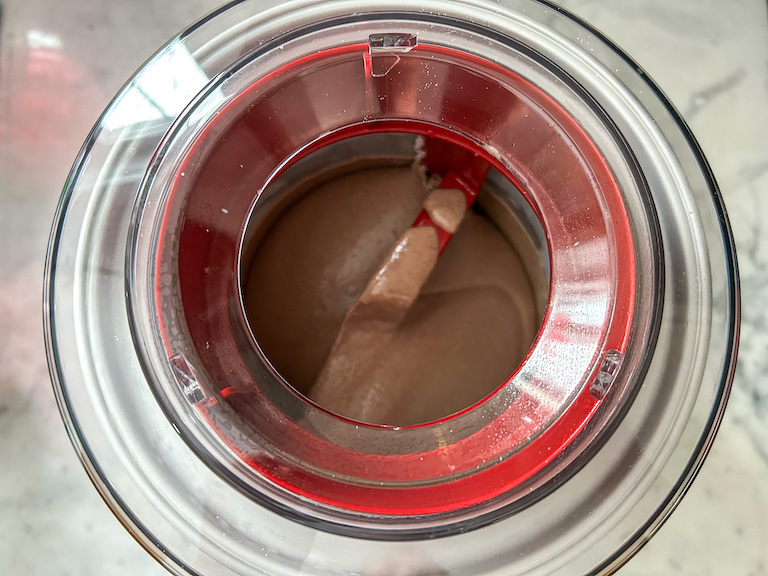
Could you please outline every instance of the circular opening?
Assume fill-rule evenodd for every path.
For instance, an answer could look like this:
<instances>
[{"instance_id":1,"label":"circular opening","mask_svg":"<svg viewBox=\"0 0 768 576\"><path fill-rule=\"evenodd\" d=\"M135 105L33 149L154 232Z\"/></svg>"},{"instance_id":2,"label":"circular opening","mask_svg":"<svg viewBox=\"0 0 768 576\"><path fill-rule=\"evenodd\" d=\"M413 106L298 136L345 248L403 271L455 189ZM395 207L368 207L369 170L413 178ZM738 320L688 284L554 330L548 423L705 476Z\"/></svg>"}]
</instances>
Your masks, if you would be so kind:
<instances>
[{"instance_id":1,"label":"circular opening","mask_svg":"<svg viewBox=\"0 0 768 576\"><path fill-rule=\"evenodd\" d=\"M546 469L559 470L580 453L559 459L597 414L622 362L633 318L635 270L632 234L621 192L604 156L572 115L532 83L489 60L448 48L421 44L382 58L368 43L338 46L286 61L278 70L254 80L244 73L236 97L190 134L172 174L156 232L154 296L160 340L187 400L193 402L200 429L189 430L206 455L254 495L290 501L290 509L311 507L307 514L366 513L374 517L431 515L488 507L493 510L531 493L523 487ZM474 221L498 242L499 250L479 250L489 263L503 261L516 247L515 268L527 278L528 290L514 304L529 318L526 334L512 333L499 309L512 298L497 298L502 284L470 302L484 312L457 321L446 313L449 329L430 327L429 350L457 345L458 353L442 351L437 361L421 362L409 345L399 347L416 369L417 378L390 378L396 386L416 380L427 393L419 402L398 390L399 403L355 397L342 408L323 397L312 403L286 381L302 386L289 372L318 341L316 328L302 327L321 306L301 292L302 285L339 292L319 271L309 283L307 269L328 255L349 261L344 233L358 224L361 251L378 242L365 238L387 214L385 209L354 222L340 210L342 193L318 224L339 219L326 236L308 235L312 222L301 222L268 257L263 253L295 209L323 197L312 178L360 178L361 161L388 164L431 198L430 186L475 198L462 226ZM452 251L462 250L460 225L454 239L423 204L412 220L403 215L338 309L335 323L361 300L378 259L412 229L429 232L437 245L435 275ZM432 375L444 366L454 394L441 406L440 380ZM482 391L465 386L470 376L485 369L489 373ZM310 383L325 353L320 351L303 385ZM320 244L338 232L338 245L327 251ZM374 190L366 202L389 206ZM303 353L286 337L305 337ZM273 304L294 290L286 301L277 315ZM335 335L326 325L326 350ZM480 258L469 257L462 264L476 267ZM414 296L402 316L406 319L418 297ZM495 321L503 337L486 328ZM279 272L285 282L267 285ZM465 373L452 374L457 359ZM280 325L292 314L293 327ZM463 275L442 278L449 284ZM479 329L462 330L474 321ZM362 406L372 412L350 412Z\"/></svg>"},{"instance_id":2,"label":"circular opening","mask_svg":"<svg viewBox=\"0 0 768 576\"><path fill-rule=\"evenodd\" d=\"M246 318L259 350L288 384L323 408L347 418L379 425L406 426L442 419L476 404L506 382L528 353L541 324L547 303L549 262L545 235L537 217L515 185L468 148L431 136L386 132L348 137L316 149L278 172L261 194L270 198L267 208L255 207L244 235L240 261L240 284ZM434 227L435 244L422 247L431 269L426 277L409 261L398 269L391 262L403 259L402 248L413 227ZM417 275L419 284L404 303L393 302ZM454 209L461 223L448 222L452 201L460 203ZM379 289L378 298L370 300L373 289ZM444 234L440 251L437 233Z\"/></svg>"}]
</instances>

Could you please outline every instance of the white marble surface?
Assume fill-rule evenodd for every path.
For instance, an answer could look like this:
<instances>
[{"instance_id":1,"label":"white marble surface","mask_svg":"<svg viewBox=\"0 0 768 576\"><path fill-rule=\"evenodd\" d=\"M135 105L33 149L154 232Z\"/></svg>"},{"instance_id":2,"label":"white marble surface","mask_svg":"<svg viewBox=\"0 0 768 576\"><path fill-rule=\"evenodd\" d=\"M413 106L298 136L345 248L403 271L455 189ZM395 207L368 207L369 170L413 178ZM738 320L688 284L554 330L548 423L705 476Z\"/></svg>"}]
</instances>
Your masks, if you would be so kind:
<instances>
[{"instance_id":1,"label":"white marble surface","mask_svg":"<svg viewBox=\"0 0 768 576\"><path fill-rule=\"evenodd\" d=\"M97 116L128 76L172 34L216 6L216 0L159 1L143 0L61 2L54 0L4 0L0 41L0 464L0 575L157 575L165 573L129 536L99 499L72 450L56 408L45 365L40 308L43 263L48 231L58 196L71 163ZM688 496L655 538L618 573L622 576L768 576L768 226L763 225L768 215L768 20L764 0L723 1L719 0L562 0L561 4L594 24L621 45L654 77L689 122L711 163L727 203L739 252L744 306L741 349L736 381L725 421L710 456Z\"/></svg>"}]
</instances>

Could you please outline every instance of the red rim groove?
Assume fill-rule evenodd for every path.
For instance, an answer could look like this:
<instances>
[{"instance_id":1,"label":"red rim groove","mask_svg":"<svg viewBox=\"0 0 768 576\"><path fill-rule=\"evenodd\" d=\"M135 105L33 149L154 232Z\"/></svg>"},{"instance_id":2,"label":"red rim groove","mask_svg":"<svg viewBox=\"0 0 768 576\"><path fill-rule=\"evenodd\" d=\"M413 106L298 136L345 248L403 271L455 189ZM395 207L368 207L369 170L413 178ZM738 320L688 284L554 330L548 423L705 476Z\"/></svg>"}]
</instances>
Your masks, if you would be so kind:
<instances>
[{"instance_id":1,"label":"red rim groove","mask_svg":"<svg viewBox=\"0 0 768 576\"><path fill-rule=\"evenodd\" d=\"M600 153L583 130L562 107L526 80L486 60L445 48L418 46L408 53L409 58L462 63L500 77L520 91L509 101L503 100L504 91L495 93L500 111L492 122L483 118L467 119L453 130L443 127L410 105L373 111L364 121L351 124L344 119L332 131L307 139L305 134L294 134L278 122L266 122L267 112L258 109L242 121L254 124L252 149L269 151L270 174L262 174L260 182L274 176L274 169L288 158L293 162L330 142L372 132L406 132L426 135L458 144L500 171L522 191L542 221L547 237L552 265L550 301L540 333L520 368L493 393L478 403L443 420L400 429L356 423L328 413L293 391L288 392L313 422L334 419L341 429L362 429L386 439L405 432L430 434L432 430L472 419L482 409L494 415L468 433L427 451L392 454L354 449L312 432L301 418L287 417L253 378L237 345L239 327L234 325L242 316L238 279L239 246L254 197L247 189L229 188L226 209L216 210L202 175L191 186L189 176L201 168L195 143L175 180L170 202L184 198L185 207L177 244L166 232L175 226L163 221L156 270L167 269L169 253L177 257L178 285L186 331L201 364L197 368L216 387L212 398L196 406L219 437L256 473L293 494L342 510L382 515L420 515L449 512L486 502L515 488L546 467L566 449L590 421L603 401L590 393L590 384L597 376L605 351L616 350L623 353L630 337L635 296L635 263L631 227L619 188ZM590 367L578 390L551 422L526 422L546 400L526 388L513 390L515 378L542 344L560 338L566 347L574 320L551 303L573 273L559 262L574 262L573 239L554 229L556 225L588 237L591 232L610 249L603 264L616 267L611 302ZM563 208L573 197L546 180L536 142L519 141L515 148L479 146L472 130L503 132L511 121L507 114L524 97L538 105L542 117L552 120L551 150L578 193L592 190L594 211L579 211L579 206ZM361 71L370 47L366 44L339 47L300 59L256 81L237 101L267 102L270 90L318 62L346 64L359 54ZM221 425L219 392L234 388L249 389L248 399L235 393L226 399L254 430L254 440L264 446L258 452L241 445ZM221 151L231 144L220 143L202 153L211 177L231 171L239 159ZM155 297L161 332L169 357L174 355L172 328L162 314L164 294L157 273ZM290 108L296 125L312 123L300 105ZM374 79L388 91L401 79ZM516 119L520 131L527 127L527 115ZM461 117L461 105L443 113ZM403 58L400 71L409 72L408 58ZM480 78L479 90L491 91ZM207 141L205 131L197 142ZM247 409L237 403L248 401Z\"/></svg>"}]
</instances>

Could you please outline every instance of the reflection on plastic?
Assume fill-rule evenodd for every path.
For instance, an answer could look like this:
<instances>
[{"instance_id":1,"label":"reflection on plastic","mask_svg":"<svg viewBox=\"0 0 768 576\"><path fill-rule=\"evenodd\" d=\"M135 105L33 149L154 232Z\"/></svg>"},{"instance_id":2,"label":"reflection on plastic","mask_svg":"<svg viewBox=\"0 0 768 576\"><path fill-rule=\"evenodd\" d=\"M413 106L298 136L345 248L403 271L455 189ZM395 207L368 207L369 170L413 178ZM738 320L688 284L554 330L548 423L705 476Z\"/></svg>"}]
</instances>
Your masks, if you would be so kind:
<instances>
[{"instance_id":1,"label":"reflection on plastic","mask_svg":"<svg viewBox=\"0 0 768 576\"><path fill-rule=\"evenodd\" d=\"M105 121L105 127L110 130L141 122L176 117L206 84L209 79L182 43L176 42L167 47L165 51L157 57L154 65L134 79L136 89L126 93L120 106L115 107Z\"/></svg>"}]
</instances>

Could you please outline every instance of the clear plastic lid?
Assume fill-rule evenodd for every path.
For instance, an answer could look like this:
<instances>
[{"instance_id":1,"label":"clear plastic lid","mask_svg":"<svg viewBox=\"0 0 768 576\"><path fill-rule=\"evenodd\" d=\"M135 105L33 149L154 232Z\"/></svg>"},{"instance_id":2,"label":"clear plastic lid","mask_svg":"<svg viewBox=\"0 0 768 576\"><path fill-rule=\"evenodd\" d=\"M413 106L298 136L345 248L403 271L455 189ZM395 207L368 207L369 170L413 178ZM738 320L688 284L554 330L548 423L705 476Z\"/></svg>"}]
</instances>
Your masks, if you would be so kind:
<instances>
[{"instance_id":1,"label":"clear plastic lid","mask_svg":"<svg viewBox=\"0 0 768 576\"><path fill-rule=\"evenodd\" d=\"M678 502L704 458L721 417L733 372L738 327L738 291L734 251L721 199L701 152L679 116L640 69L609 42L569 15L535 2L388 3L381 7L337 0L325 3L238 3L222 9L175 39L146 64L109 107L86 143L66 186L52 236L47 276L46 313L49 356L63 417L93 481L128 528L161 562L178 573L227 574L459 574L609 574L644 543ZM331 414L292 389L264 356L244 314L240 268L248 230L280 199L281 187L271 185L324 150L339 155L399 154L403 142L418 135L452 143L492 166L500 185L499 197L539 229L550 283L544 320L526 359L494 393L458 414L411 427L373 426Z\"/></svg>"}]
</instances>

